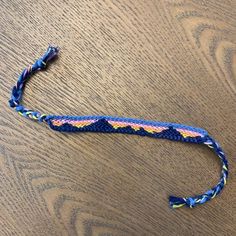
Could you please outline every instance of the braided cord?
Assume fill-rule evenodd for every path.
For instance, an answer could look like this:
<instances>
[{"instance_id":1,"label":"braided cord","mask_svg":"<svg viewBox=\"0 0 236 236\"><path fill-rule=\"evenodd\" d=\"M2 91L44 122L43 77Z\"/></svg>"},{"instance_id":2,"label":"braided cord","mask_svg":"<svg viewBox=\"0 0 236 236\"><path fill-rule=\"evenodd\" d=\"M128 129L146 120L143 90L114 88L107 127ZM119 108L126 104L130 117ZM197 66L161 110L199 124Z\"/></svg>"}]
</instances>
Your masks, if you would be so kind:
<instances>
[{"instance_id":1,"label":"braided cord","mask_svg":"<svg viewBox=\"0 0 236 236\"><path fill-rule=\"evenodd\" d=\"M177 208L181 207L185 205L191 208L192 208L197 205L202 204L214 198L221 192L223 188L226 184L228 176L228 162L224 153L222 149L218 143L212 138L210 136L206 136L206 141L203 143L206 145L212 149L213 149L220 159L222 164L221 176L219 181L216 186L215 186L209 190L208 190L204 193L203 194L192 197L185 198L181 198L173 196L170 196L169 199L170 206L173 208Z\"/></svg>"},{"instance_id":2,"label":"braided cord","mask_svg":"<svg viewBox=\"0 0 236 236\"><path fill-rule=\"evenodd\" d=\"M212 138L208 134L206 130L181 124L143 120L139 119L107 116L65 116L47 115L24 107L21 103L24 87L31 75L40 70L45 69L49 61L58 55L59 49L56 47L49 46L45 54L32 65L23 70L23 71L19 77L17 83L12 90L11 98L9 102L10 107L14 108L20 115L33 120L41 122L45 122L49 125L51 129L62 132L92 132L115 133L133 134L157 138L162 138L177 141L199 144L204 144L211 148L217 154L221 161L222 165L221 176L219 182L214 187L200 195L185 198L172 196L169 197L169 203L171 208L178 208L185 206L192 208L195 206L202 204L214 198L221 192L227 181L228 175L228 163L225 155L219 144Z\"/></svg>"},{"instance_id":3,"label":"braided cord","mask_svg":"<svg viewBox=\"0 0 236 236\"><path fill-rule=\"evenodd\" d=\"M48 117L46 114L43 114L37 111L34 111L30 109L25 108L21 103L24 88L25 84L27 81L35 72L46 68L48 62L53 59L57 55L59 51L58 47L55 47L49 46L46 52L42 57L37 60L36 60L34 64L29 66L23 70L23 71L19 77L17 83L13 88L12 91L11 98L9 102L10 107L15 108L16 111L21 115L27 118L41 122L46 121Z\"/></svg>"}]
</instances>

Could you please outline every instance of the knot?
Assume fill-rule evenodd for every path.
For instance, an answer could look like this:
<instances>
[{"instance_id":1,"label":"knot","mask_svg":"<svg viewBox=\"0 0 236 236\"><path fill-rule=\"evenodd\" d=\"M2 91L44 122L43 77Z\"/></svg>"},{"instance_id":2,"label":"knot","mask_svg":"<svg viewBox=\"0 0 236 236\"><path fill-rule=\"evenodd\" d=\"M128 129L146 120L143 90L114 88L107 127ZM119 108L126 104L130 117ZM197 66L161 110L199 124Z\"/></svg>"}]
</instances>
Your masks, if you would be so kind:
<instances>
[{"instance_id":1,"label":"knot","mask_svg":"<svg viewBox=\"0 0 236 236\"><path fill-rule=\"evenodd\" d=\"M59 47L49 46L45 54L42 58L46 63L54 58L58 55L59 51Z\"/></svg>"},{"instance_id":2,"label":"knot","mask_svg":"<svg viewBox=\"0 0 236 236\"><path fill-rule=\"evenodd\" d=\"M186 198L184 199L187 206L191 208L193 208L196 204L196 200L198 199L190 197L188 198Z\"/></svg>"},{"instance_id":3,"label":"knot","mask_svg":"<svg viewBox=\"0 0 236 236\"><path fill-rule=\"evenodd\" d=\"M48 62L57 56L59 52L59 48L57 47L49 46L47 50L43 56L37 60L33 66L32 65L32 69L33 71L37 70L40 70L46 68Z\"/></svg>"},{"instance_id":4,"label":"knot","mask_svg":"<svg viewBox=\"0 0 236 236\"><path fill-rule=\"evenodd\" d=\"M46 66L46 62L41 58L39 59L38 59L36 63L39 70L40 69L44 69Z\"/></svg>"},{"instance_id":5,"label":"knot","mask_svg":"<svg viewBox=\"0 0 236 236\"><path fill-rule=\"evenodd\" d=\"M177 208L181 207L185 205L188 207L193 208L196 204L197 198L193 198L191 197L187 198L183 198L172 196L170 196L169 199L170 206L173 208Z\"/></svg>"}]
</instances>

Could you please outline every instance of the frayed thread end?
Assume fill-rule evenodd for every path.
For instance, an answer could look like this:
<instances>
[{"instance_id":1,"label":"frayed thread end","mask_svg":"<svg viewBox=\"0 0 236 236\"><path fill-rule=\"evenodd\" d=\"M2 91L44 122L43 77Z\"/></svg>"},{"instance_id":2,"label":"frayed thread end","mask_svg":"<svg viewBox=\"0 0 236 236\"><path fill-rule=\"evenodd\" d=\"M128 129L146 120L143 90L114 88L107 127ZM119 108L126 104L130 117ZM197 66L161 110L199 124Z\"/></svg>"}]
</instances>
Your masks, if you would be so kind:
<instances>
[{"instance_id":1,"label":"frayed thread end","mask_svg":"<svg viewBox=\"0 0 236 236\"><path fill-rule=\"evenodd\" d=\"M174 208L179 208L187 204L186 203L186 202L184 198L174 197L176 196L170 196L169 199L169 204L171 208L176 209Z\"/></svg>"},{"instance_id":2,"label":"frayed thread end","mask_svg":"<svg viewBox=\"0 0 236 236\"><path fill-rule=\"evenodd\" d=\"M59 52L59 47L55 46L52 46L50 44L46 52L42 58L42 60L46 63L48 62L57 56Z\"/></svg>"}]
</instances>

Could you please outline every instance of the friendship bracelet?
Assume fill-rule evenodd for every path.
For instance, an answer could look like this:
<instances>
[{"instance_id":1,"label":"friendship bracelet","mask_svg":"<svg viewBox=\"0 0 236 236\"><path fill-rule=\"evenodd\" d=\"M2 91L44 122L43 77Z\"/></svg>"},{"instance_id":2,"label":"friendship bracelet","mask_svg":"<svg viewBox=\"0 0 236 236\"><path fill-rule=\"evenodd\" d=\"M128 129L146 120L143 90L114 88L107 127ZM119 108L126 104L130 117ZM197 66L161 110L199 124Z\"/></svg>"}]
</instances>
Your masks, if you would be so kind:
<instances>
[{"instance_id":1,"label":"friendship bracelet","mask_svg":"<svg viewBox=\"0 0 236 236\"><path fill-rule=\"evenodd\" d=\"M19 77L17 83L12 90L11 98L9 102L10 107L14 108L21 115L27 118L40 122L45 122L51 129L62 132L93 132L114 133L133 134L157 138L167 139L175 141L180 141L188 143L204 144L211 148L217 154L221 161L222 165L220 180L216 185L202 194L190 197L178 197L170 196L169 201L170 207L175 208L186 206L191 208L204 203L212 199L221 192L226 183L228 176L228 162L222 149L218 143L211 137L209 135L206 130L181 124L155 121L150 121L138 119L108 116L70 116L64 115L60 116L56 115L49 115L41 113L40 112L25 108L21 103L24 86L31 75L40 70L45 69L49 61L56 57L59 51L58 47L49 46L45 54L32 65L23 70L22 74Z\"/></svg>"}]
</instances>

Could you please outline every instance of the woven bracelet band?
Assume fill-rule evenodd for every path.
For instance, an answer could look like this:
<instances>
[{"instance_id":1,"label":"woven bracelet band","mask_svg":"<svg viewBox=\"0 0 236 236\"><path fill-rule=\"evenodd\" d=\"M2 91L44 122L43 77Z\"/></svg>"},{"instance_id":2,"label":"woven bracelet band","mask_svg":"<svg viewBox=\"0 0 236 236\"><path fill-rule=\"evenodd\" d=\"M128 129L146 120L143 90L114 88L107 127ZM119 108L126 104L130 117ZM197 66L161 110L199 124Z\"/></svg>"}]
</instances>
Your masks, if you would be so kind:
<instances>
[{"instance_id":1,"label":"woven bracelet band","mask_svg":"<svg viewBox=\"0 0 236 236\"><path fill-rule=\"evenodd\" d=\"M228 163L225 155L222 149L216 141L208 135L207 131L203 129L180 124L163 122L151 121L137 119L117 117L107 116L67 116L47 115L24 107L21 103L24 86L31 75L40 70L45 69L49 61L58 55L59 49L56 47L49 46L45 54L32 65L23 70L22 74L19 77L17 83L12 90L11 98L9 102L10 107L14 108L20 115L33 120L47 123L51 129L62 132L92 132L115 133L134 134L151 137L167 139L175 141L180 141L188 143L205 144L213 150L221 160L222 166L221 174L219 182L213 187L202 194L185 198L170 196L169 199L169 203L172 208L178 208L183 206L192 207L202 204L212 199L221 192L228 178Z\"/></svg>"}]
</instances>

